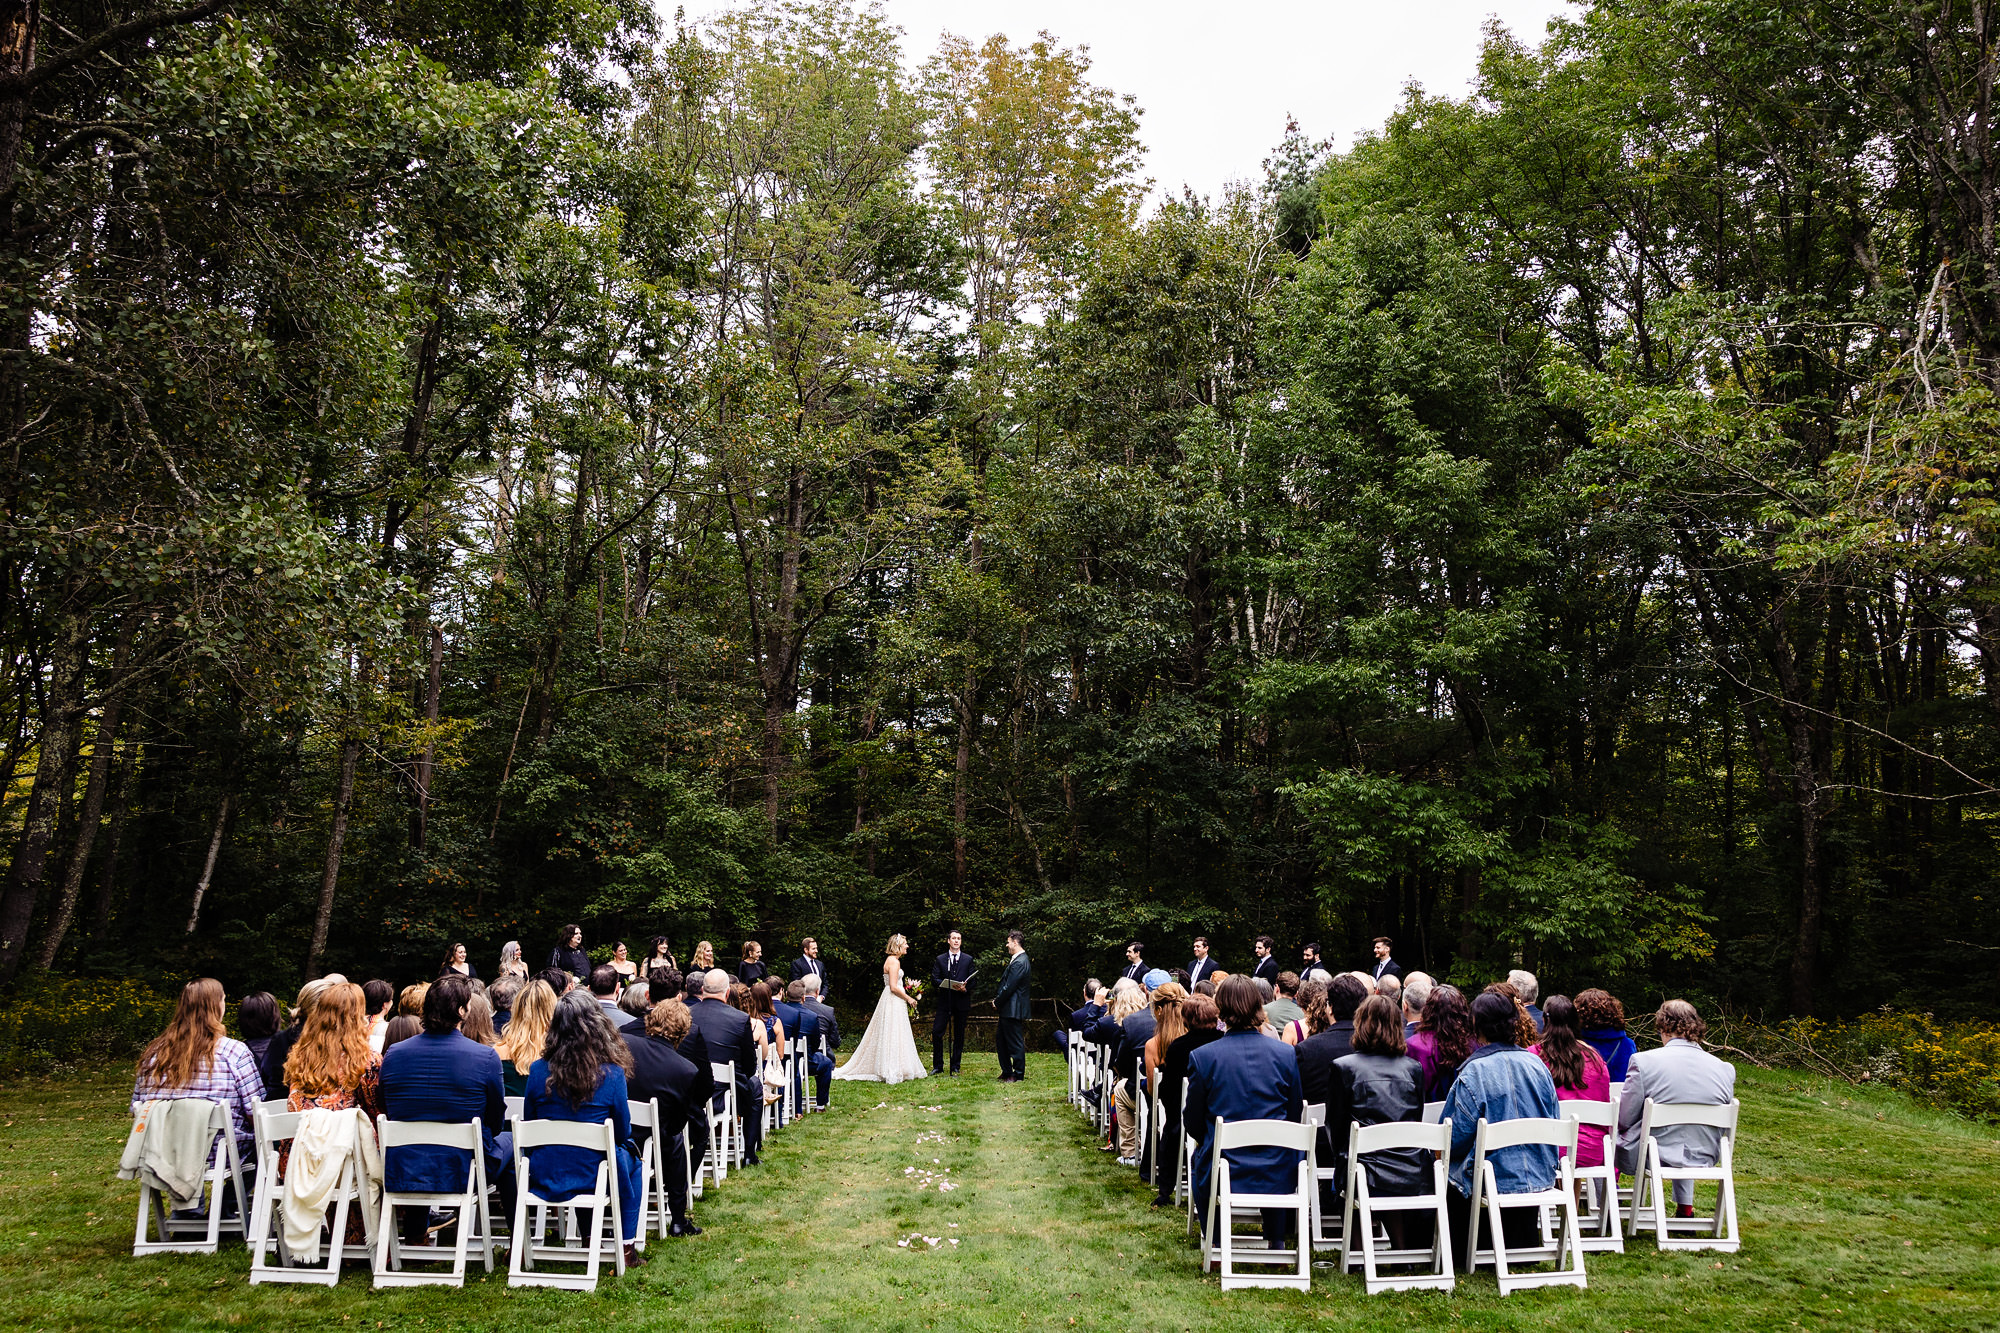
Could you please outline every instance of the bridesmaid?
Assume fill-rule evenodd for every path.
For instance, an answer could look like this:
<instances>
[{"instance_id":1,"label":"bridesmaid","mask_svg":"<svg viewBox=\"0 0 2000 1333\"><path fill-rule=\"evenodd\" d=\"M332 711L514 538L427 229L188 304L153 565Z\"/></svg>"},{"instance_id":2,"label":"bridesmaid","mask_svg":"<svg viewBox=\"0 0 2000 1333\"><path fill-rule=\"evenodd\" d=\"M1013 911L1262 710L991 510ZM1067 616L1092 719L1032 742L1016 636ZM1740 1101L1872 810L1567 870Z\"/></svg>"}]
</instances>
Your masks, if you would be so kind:
<instances>
[{"instance_id":1,"label":"bridesmaid","mask_svg":"<svg viewBox=\"0 0 2000 1333\"><path fill-rule=\"evenodd\" d=\"M476 969L469 961L466 946L462 943L455 943L450 946L441 965L439 975L441 977L454 974L475 980L479 978Z\"/></svg>"},{"instance_id":2,"label":"bridesmaid","mask_svg":"<svg viewBox=\"0 0 2000 1333\"><path fill-rule=\"evenodd\" d=\"M518 941L508 941L502 947L497 977L515 976L525 980L529 974L527 966L521 955L521 947Z\"/></svg>"},{"instance_id":3,"label":"bridesmaid","mask_svg":"<svg viewBox=\"0 0 2000 1333\"><path fill-rule=\"evenodd\" d=\"M638 966L629 957L626 943L621 940L615 943L610 964L618 974L621 986L630 985L638 975Z\"/></svg>"},{"instance_id":4,"label":"bridesmaid","mask_svg":"<svg viewBox=\"0 0 2000 1333\"><path fill-rule=\"evenodd\" d=\"M679 971L666 936L656 934L648 943L649 954L643 965L645 975L650 978L651 973L656 970Z\"/></svg>"},{"instance_id":5,"label":"bridesmaid","mask_svg":"<svg viewBox=\"0 0 2000 1333\"><path fill-rule=\"evenodd\" d=\"M691 971L704 972L715 969L716 964L712 944L706 940L702 940L695 947Z\"/></svg>"},{"instance_id":6,"label":"bridesmaid","mask_svg":"<svg viewBox=\"0 0 2000 1333\"><path fill-rule=\"evenodd\" d=\"M737 970L738 979L746 986L751 986L769 976L769 969L761 962L762 952L761 944L754 940L744 942L742 950L742 958Z\"/></svg>"}]
</instances>

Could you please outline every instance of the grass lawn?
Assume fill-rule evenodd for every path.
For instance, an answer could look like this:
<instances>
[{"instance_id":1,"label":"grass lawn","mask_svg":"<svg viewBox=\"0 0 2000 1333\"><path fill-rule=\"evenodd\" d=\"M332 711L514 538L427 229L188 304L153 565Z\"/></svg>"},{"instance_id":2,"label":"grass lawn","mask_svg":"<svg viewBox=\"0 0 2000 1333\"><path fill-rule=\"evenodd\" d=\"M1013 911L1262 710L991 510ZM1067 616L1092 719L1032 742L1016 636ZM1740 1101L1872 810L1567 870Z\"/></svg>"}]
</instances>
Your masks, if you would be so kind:
<instances>
[{"instance_id":1,"label":"grass lawn","mask_svg":"<svg viewBox=\"0 0 2000 1333\"><path fill-rule=\"evenodd\" d=\"M1734 1329L1943 1330L2000 1328L2000 1131L1916 1109L1899 1096L1782 1073L1743 1071L1744 1139L1737 1156L1745 1248L1739 1255L1633 1253L1588 1257L1590 1288L1498 1296L1490 1276L1462 1279L1457 1292L1361 1296L1357 1283L1322 1271L1312 1293L1229 1292L1199 1274L1179 1213L1151 1210L1136 1175L1095 1150L1087 1125L1062 1102L1060 1060L1031 1056L1029 1083L1002 1087L982 1063L962 1077L896 1086L835 1084L835 1110L777 1135L761 1167L736 1175L696 1206L704 1237L653 1243L650 1265L591 1294L507 1290L503 1273L456 1289L374 1292L356 1269L335 1289L246 1285L247 1255L129 1257L137 1187L114 1176L126 1127L127 1076L72 1076L0 1088L0 1329L525 1329L756 1328L1203 1330L1232 1328L1673 1330ZM956 1187L942 1193L905 1168L936 1173ZM899 1248L913 1234L960 1242Z\"/></svg>"}]
</instances>

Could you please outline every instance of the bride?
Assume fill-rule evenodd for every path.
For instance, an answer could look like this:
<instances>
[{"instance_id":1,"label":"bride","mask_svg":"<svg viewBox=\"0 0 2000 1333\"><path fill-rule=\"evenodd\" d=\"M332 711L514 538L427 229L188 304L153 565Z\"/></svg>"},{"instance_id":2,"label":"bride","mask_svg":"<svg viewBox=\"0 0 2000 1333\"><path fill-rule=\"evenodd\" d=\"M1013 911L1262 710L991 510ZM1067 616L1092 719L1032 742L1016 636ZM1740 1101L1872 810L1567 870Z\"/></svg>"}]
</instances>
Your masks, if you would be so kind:
<instances>
[{"instance_id":1,"label":"bride","mask_svg":"<svg viewBox=\"0 0 2000 1333\"><path fill-rule=\"evenodd\" d=\"M909 947L903 934L891 935L882 969L884 987L868 1027L849 1060L832 1074L833 1079L879 1081L891 1084L927 1076L909 1020L917 1002L904 988L901 959Z\"/></svg>"}]
</instances>

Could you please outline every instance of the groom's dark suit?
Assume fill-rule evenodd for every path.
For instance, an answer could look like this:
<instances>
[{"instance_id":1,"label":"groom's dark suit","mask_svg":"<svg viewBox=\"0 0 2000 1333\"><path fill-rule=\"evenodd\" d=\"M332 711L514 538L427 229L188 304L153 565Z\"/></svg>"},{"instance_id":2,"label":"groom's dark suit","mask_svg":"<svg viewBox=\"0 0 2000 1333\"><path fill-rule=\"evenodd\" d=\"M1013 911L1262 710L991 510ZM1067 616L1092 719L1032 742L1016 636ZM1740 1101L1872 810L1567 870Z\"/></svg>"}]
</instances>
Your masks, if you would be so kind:
<instances>
[{"instance_id":1,"label":"groom's dark suit","mask_svg":"<svg viewBox=\"0 0 2000 1333\"><path fill-rule=\"evenodd\" d=\"M1002 975L995 998L995 1006L999 1017L997 1043L1002 1078L1017 1082L1025 1077L1025 1025L1030 1013L1030 963L1025 951L1012 956Z\"/></svg>"},{"instance_id":2,"label":"groom's dark suit","mask_svg":"<svg viewBox=\"0 0 2000 1333\"><path fill-rule=\"evenodd\" d=\"M943 1073L944 1036L948 1025L952 1028L950 1071L956 1074L960 1068L966 1026L970 1011L970 991L947 989L942 983L947 980L966 982L977 968L972 956L962 951L954 956L948 951L937 956L933 966L931 991L935 1004L933 1027L933 1073Z\"/></svg>"}]
</instances>

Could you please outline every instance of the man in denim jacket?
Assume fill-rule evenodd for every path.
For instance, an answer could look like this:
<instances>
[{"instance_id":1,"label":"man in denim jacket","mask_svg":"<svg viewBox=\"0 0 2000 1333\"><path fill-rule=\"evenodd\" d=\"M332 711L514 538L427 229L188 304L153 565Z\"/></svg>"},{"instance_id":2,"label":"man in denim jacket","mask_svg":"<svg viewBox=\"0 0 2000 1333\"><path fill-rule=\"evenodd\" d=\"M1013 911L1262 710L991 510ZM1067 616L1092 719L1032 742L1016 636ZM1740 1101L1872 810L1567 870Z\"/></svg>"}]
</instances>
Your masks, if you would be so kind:
<instances>
[{"instance_id":1,"label":"man in denim jacket","mask_svg":"<svg viewBox=\"0 0 2000 1333\"><path fill-rule=\"evenodd\" d=\"M1558 1119L1561 1113L1553 1078L1539 1057L1514 1044L1516 1013L1512 1000L1502 994L1482 994L1472 1004L1474 1027L1481 1044L1465 1061L1447 1097L1443 1118L1452 1125L1449 1212L1454 1250L1461 1268L1470 1271L1470 1203L1475 1142L1480 1119L1493 1123L1522 1118ZM1557 1150L1549 1145L1523 1145L1499 1150L1489 1155L1500 1194L1553 1189L1558 1169ZM1533 1246L1541 1242L1538 1208L1502 1209L1502 1232L1509 1248Z\"/></svg>"}]
</instances>

